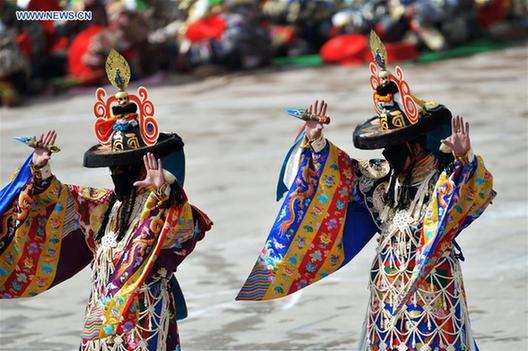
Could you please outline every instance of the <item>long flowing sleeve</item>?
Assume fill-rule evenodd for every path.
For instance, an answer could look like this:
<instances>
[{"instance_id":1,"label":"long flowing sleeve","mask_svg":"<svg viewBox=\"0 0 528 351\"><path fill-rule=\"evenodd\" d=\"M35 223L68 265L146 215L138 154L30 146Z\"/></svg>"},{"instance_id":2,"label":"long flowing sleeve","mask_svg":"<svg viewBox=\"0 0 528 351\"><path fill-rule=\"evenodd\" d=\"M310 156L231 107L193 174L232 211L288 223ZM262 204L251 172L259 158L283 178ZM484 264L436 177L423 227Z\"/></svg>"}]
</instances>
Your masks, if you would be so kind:
<instances>
[{"instance_id":1,"label":"long flowing sleeve","mask_svg":"<svg viewBox=\"0 0 528 351\"><path fill-rule=\"evenodd\" d=\"M12 182L2 189L1 205L0 220L1 225L0 238L0 298L12 298L33 296L47 290L77 273L91 261L93 256L91 248L90 239L99 228L103 216L108 206L110 191L62 184L56 177L52 176L46 180L37 180L31 172L29 158Z\"/></svg>"},{"instance_id":2,"label":"long flowing sleeve","mask_svg":"<svg viewBox=\"0 0 528 351\"><path fill-rule=\"evenodd\" d=\"M398 314L418 288L425 278L462 230L468 226L482 214L497 194L493 188L493 178L490 172L486 169L482 157L471 155L454 161L453 166L443 171L436 182L432 198L426 210L417 256L417 263L415 267L405 295L398 307L394 310L394 314Z\"/></svg>"},{"instance_id":3,"label":"long flowing sleeve","mask_svg":"<svg viewBox=\"0 0 528 351\"><path fill-rule=\"evenodd\" d=\"M285 161L287 167L295 170L293 181L280 181L280 187L290 186L263 248L249 276L237 296L236 300L265 300L283 297L316 282L341 268L361 250L376 232L377 228L357 188L359 178L355 172L355 165L357 161L353 160L344 152L331 143L323 140L314 147L298 141L299 152L291 149L287 155L301 155L298 162ZM281 176L292 171L281 171Z\"/></svg>"}]
</instances>

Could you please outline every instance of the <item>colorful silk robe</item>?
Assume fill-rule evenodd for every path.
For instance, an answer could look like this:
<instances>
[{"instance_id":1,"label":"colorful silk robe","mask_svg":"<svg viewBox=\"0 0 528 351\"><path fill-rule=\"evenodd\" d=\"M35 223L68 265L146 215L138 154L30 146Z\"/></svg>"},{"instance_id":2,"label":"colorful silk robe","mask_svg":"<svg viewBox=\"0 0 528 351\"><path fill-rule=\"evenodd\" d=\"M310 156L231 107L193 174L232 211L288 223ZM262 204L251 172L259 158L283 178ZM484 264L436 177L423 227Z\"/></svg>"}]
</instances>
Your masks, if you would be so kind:
<instances>
[{"instance_id":1,"label":"colorful silk robe","mask_svg":"<svg viewBox=\"0 0 528 351\"><path fill-rule=\"evenodd\" d=\"M441 351L473 350L476 346L472 338L458 257L453 241L460 231L480 215L496 194L492 189L492 177L484 168L482 159L478 157L467 163L458 160L448 169L441 173L435 170L433 157L426 158L415 167L412 176L414 199L411 204L390 208L385 203L385 194L389 187L390 171L387 162L378 160L363 162L350 159L347 154L328 142L322 151L316 153L308 146L301 147L298 169L260 256L236 299L243 300L262 300L283 297L317 281L336 271L353 258L378 231L380 236L375 258L372 265L369 286L371 293L360 350ZM395 191L402 191L396 182Z\"/></svg>"},{"instance_id":2,"label":"colorful silk robe","mask_svg":"<svg viewBox=\"0 0 528 351\"><path fill-rule=\"evenodd\" d=\"M38 185L27 171L28 161L18 175L0 194L2 204L0 242L0 298L13 298L34 296L64 281L92 262L92 289L86 314L85 325L82 334L81 350L173 350L180 347L176 325L176 305L172 291L179 289L172 275L178 265L194 248L197 241L202 239L206 231L210 229L211 223L205 215L188 203L182 190L183 202L177 202L170 192L148 191L139 192L128 229L123 239L116 243L118 214L122 203L116 201L110 210L112 191L61 184L55 177ZM102 240L93 240L100 229L107 209L111 212Z\"/></svg>"}]
</instances>

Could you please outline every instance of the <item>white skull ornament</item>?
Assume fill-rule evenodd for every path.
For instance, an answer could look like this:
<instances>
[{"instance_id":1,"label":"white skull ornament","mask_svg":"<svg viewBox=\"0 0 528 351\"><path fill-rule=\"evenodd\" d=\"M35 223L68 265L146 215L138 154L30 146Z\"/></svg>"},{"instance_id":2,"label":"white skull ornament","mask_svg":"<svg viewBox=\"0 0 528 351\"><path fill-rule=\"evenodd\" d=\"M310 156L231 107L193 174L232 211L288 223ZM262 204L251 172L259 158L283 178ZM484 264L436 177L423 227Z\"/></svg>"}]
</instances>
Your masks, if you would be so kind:
<instances>
[{"instance_id":1,"label":"white skull ornament","mask_svg":"<svg viewBox=\"0 0 528 351\"><path fill-rule=\"evenodd\" d=\"M129 103L129 100L127 92L121 91L117 93L116 92L115 96L119 105L122 106L123 106Z\"/></svg>"}]
</instances>

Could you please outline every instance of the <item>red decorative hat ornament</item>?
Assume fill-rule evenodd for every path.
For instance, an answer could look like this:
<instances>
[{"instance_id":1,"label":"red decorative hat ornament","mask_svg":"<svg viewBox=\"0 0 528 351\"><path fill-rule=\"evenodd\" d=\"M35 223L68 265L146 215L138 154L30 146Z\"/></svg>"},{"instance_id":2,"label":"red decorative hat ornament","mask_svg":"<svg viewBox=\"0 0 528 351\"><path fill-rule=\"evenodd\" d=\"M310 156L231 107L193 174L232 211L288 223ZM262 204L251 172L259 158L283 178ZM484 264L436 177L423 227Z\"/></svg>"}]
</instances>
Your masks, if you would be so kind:
<instances>
[{"instance_id":1,"label":"red decorative hat ornament","mask_svg":"<svg viewBox=\"0 0 528 351\"><path fill-rule=\"evenodd\" d=\"M451 120L451 112L444 106L432 101L424 101L414 96L404 76L403 71L399 66L395 67L395 75L386 69L387 53L385 46L373 30L370 36L370 43L373 59L369 66L370 76L370 84L373 90L373 99L376 115L362 124L357 126L353 134L354 145L361 149L377 149L403 143L447 125L448 127Z\"/></svg>"},{"instance_id":2,"label":"red decorative hat ornament","mask_svg":"<svg viewBox=\"0 0 528 351\"><path fill-rule=\"evenodd\" d=\"M93 107L93 112L96 119L94 123L94 132L99 143L85 152L83 164L87 167L109 167L143 162L142 157L149 151L159 157L183 150L183 143L180 137L174 133L160 133L158 123L154 117L154 106L145 87L139 87L136 94L130 94L126 92L130 78L130 68L124 57L112 49L106 61L106 72L110 83L119 91L113 96L107 96L106 90L102 88L96 89L96 101Z\"/></svg>"},{"instance_id":3,"label":"red decorative hat ornament","mask_svg":"<svg viewBox=\"0 0 528 351\"><path fill-rule=\"evenodd\" d=\"M133 94L128 94L129 101L135 103L138 108L137 116L139 128L143 142L147 145L153 145L157 142L159 134L159 129L157 120L153 117L155 111L154 106L150 99L146 88L141 86L137 90L137 95ZM96 90L96 97L97 101L94 105L93 111L96 118L94 125L94 131L97 139L103 145L107 145L111 143L111 137L113 132L113 128L118 118L111 113L111 105L117 103L117 96L111 96L106 99L107 93L103 87Z\"/></svg>"},{"instance_id":4,"label":"red decorative hat ornament","mask_svg":"<svg viewBox=\"0 0 528 351\"><path fill-rule=\"evenodd\" d=\"M396 76L388 71L386 68L387 53L384 45L381 40L373 30L370 35L370 43L373 60L369 65L369 70L371 74L370 79L370 84L373 90L373 101L376 114L380 115L387 102L382 97L379 93L379 88L385 83L381 81L387 79L386 84L394 83L398 91L401 102L400 107L404 112L407 119L410 124L416 124L418 121L419 107L416 102L415 98L412 94L409 86L404 77L403 70L398 66L395 67ZM394 98L394 92L391 97Z\"/></svg>"}]
</instances>

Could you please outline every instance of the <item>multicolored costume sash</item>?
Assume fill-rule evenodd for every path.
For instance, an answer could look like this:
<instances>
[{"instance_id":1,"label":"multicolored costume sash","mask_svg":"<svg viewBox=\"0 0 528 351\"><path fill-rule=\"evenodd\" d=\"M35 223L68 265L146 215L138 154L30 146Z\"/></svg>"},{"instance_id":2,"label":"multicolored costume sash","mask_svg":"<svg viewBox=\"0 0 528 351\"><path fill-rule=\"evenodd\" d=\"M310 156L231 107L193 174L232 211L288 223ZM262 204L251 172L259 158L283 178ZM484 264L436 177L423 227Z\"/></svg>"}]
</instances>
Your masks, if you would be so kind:
<instances>
[{"instance_id":1,"label":"multicolored costume sash","mask_svg":"<svg viewBox=\"0 0 528 351\"><path fill-rule=\"evenodd\" d=\"M159 200L151 193L143 210L138 228L124 250L128 254L123 256L112 275L104 293L98 304L88 311L82 340L87 341L125 332L135 326L139 311L135 305L135 296L151 270L161 250L167 243L166 239L194 234L194 222L191 204L187 203L177 207L164 208L159 206L166 200Z\"/></svg>"},{"instance_id":2,"label":"multicolored costume sash","mask_svg":"<svg viewBox=\"0 0 528 351\"><path fill-rule=\"evenodd\" d=\"M421 237L419 252L417 252L418 261L414 269L413 274L409 283L407 292L392 313L398 315L426 277L430 274L431 270L449 247L459 233L481 215L497 194L493 189L493 177L485 168L482 158L474 156L473 161L465 165L460 160L456 161L453 173L444 172L439 176L432 199L426 211Z\"/></svg>"},{"instance_id":3,"label":"multicolored costume sash","mask_svg":"<svg viewBox=\"0 0 528 351\"><path fill-rule=\"evenodd\" d=\"M319 153L313 153L309 147L302 150L299 169L258 259L246 282L237 296L236 300L267 300L286 296L323 278L336 271L352 259L370 239L376 230L371 217L366 209L359 209L350 204L353 189L356 178L352 170L351 160L347 154L328 142L326 148ZM346 216L351 211L355 213L350 217ZM352 221L358 226L351 226Z\"/></svg>"}]
</instances>

